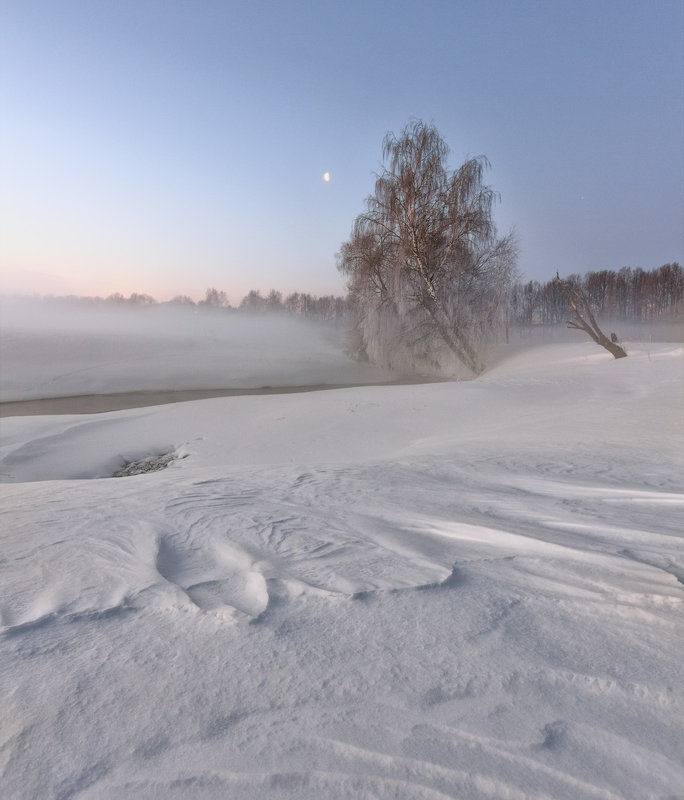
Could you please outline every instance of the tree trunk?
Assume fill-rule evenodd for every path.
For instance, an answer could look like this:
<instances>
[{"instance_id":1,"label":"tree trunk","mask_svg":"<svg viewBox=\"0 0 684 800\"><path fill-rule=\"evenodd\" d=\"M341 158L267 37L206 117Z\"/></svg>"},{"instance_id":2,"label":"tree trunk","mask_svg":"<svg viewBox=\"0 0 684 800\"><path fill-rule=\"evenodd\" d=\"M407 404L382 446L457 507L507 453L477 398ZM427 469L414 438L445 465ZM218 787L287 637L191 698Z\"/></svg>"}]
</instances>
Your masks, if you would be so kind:
<instances>
[{"instance_id":1,"label":"tree trunk","mask_svg":"<svg viewBox=\"0 0 684 800\"><path fill-rule=\"evenodd\" d=\"M581 289L572 286L561 279L557 273L556 280L568 300L573 312L573 319L567 322L568 327L585 331L596 343L603 347L617 359L626 357L627 353L617 342L610 339L602 332L591 310L587 299Z\"/></svg>"},{"instance_id":2,"label":"tree trunk","mask_svg":"<svg viewBox=\"0 0 684 800\"><path fill-rule=\"evenodd\" d=\"M422 307L426 310L433 321L441 338L460 361L478 376L484 371L485 367L479 356L467 337L456 324L450 321L448 315L436 297L432 296L430 303L421 303Z\"/></svg>"}]
</instances>

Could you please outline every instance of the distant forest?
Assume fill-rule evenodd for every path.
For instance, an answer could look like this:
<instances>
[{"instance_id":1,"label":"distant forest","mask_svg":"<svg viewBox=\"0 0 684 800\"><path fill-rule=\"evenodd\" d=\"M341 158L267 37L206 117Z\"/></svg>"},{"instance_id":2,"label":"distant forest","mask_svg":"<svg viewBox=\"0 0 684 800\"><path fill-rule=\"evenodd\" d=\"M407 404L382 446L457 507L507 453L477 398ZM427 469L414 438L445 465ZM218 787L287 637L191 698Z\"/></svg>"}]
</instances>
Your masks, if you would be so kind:
<instances>
[{"instance_id":1,"label":"distant forest","mask_svg":"<svg viewBox=\"0 0 684 800\"><path fill-rule=\"evenodd\" d=\"M671 263L649 271L625 267L617 271L607 270L586 273L583 277L578 275L562 276L565 280L583 291L596 315L603 318L619 321L642 322L678 318L684 321L684 271L678 263ZM509 302L509 324L527 327L535 325L558 325L566 322L569 316L568 300L557 281L552 280L545 283L533 281L523 284L517 282L513 285Z\"/></svg>"},{"instance_id":2,"label":"distant forest","mask_svg":"<svg viewBox=\"0 0 684 800\"><path fill-rule=\"evenodd\" d=\"M684 321L684 269L677 263L671 263L652 270L625 267L619 270L603 270L579 275L561 276L568 282L582 289L598 317L619 321L641 322L664 321ZM221 309L232 312L266 313L271 312L286 313L313 320L343 322L349 309L349 299L333 295L317 296L306 293L295 292L285 296L273 289L265 295L251 289L236 307L231 306L225 292L209 287L203 300L196 302L188 296L180 295L165 303L158 303L151 295L134 293L127 298L117 293L106 298L69 296L49 299L83 305L160 306L178 306L200 310ZM534 280L526 283L516 282L511 287L508 302L508 324L512 327L558 326L564 324L570 315L567 298L556 280L543 283Z\"/></svg>"},{"instance_id":3,"label":"distant forest","mask_svg":"<svg viewBox=\"0 0 684 800\"><path fill-rule=\"evenodd\" d=\"M128 298L118 292L104 298L95 296L84 297L72 295L64 296L50 296L43 299L53 302L91 308L104 307L173 307L200 310L220 310L231 313L247 312L254 313L285 313L320 321L344 319L347 304L345 298L331 295L317 296L306 293L295 292L283 298L282 292L272 290L263 296L259 290L250 290L237 306L231 306L226 293L215 288L207 288L204 299L196 302L188 295L177 295L169 301L159 302L149 294L132 293Z\"/></svg>"}]
</instances>

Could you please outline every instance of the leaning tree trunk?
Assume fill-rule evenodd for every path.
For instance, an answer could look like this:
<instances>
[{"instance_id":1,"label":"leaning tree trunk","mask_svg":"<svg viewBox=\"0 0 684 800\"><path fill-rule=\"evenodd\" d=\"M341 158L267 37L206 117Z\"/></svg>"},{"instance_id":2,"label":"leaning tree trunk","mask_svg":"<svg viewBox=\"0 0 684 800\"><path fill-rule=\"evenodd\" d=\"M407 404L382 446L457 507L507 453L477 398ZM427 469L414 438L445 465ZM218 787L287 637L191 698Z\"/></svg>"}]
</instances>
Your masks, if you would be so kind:
<instances>
[{"instance_id":1,"label":"leaning tree trunk","mask_svg":"<svg viewBox=\"0 0 684 800\"><path fill-rule=\"evenodd\" d=\"M469 339L456 323L450 321L448 315L439 300L435 297L433 293L430 297L430 302L423 301L421 305L431 318L442 340L463 364L478 376L484 371L485 366Z\"/></svg>"},{"instance_id":2,"label":"leaning tree trunk","mask_svg":"<svg viewBox=\"0 0 684 800\"><path fill-rule=\"evenodd\" d=\"M566 322L568 327L585 331L595 342L606 349L617 359L626 357L627 353L618 343L614 333L609 339L601 330L590 308L587 298L582 290L561 279L557 272L556 281L567 298L573 313L573 319Z\"/></svg>"}]
</instances>

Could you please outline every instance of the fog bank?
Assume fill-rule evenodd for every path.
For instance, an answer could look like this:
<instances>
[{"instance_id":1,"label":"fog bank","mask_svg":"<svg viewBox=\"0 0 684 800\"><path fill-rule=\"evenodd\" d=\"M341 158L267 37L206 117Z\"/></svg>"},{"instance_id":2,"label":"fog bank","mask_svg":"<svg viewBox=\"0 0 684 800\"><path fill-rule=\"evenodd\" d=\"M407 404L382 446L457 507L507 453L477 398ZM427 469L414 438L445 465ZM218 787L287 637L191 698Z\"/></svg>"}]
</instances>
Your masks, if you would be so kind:
<instances>
[{"instance_id":1,"label":"fog bank","mask_svg":"<svg viewBox=\"0 0 684 800\"><path fill-rule=\"evenodd\" d=\"M82 308L36 300L2 298L0 329L0 401L133 391L235 388L321 384L356 384L389 380L395 377L386 371L354 362L345 355L338 335L323 325L284 315L251 315L220 310L195 310L166 306L138 308L101 307Z\"/></svg>"}]
</instances>

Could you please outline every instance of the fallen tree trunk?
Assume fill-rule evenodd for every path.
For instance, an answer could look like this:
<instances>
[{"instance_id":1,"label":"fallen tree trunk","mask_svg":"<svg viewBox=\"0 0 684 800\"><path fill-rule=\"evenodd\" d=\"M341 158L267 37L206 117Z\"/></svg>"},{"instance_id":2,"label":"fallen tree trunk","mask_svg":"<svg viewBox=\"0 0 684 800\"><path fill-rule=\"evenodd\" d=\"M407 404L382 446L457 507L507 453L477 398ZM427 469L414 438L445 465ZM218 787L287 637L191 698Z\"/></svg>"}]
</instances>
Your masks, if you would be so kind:
<instances>
[{"instance_id":1,"label":"fallen tree trunk","mask_svg":"<svg viewBox=\"0 0 684 800\"><path fill-rule=\"evenodd\" d=\"M557 273L555 281L559 284L568 301L573 312L573 319L567 321L567 327L585 331L595 342L606 349L617 359L626 357L627 353L619 343L615 334L611 334L611 338L607 337L600 328L592 312L584 292L580 289L561 279Z\"/></svg>"}]
</instances>

